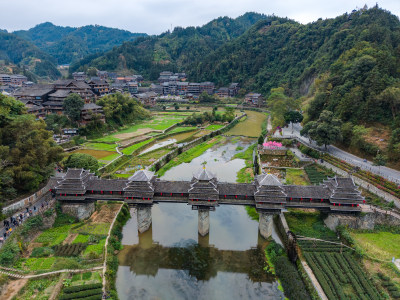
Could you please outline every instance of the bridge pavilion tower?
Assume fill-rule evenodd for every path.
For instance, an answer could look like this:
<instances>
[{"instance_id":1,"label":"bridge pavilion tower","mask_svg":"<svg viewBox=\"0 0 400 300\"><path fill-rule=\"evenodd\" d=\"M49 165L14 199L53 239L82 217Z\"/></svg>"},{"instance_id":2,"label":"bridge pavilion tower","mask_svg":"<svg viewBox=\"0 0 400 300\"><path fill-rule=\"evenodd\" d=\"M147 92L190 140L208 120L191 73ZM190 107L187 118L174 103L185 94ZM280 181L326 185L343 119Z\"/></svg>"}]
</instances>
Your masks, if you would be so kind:
<instances>
[{"instance_id":1,"label":"bridge pavilion tower","mask_svg":"<svg viewBox=\"0 0 400 300\"><path fill-rule=\"evenodd\" d=\"M287 195L284 190L281 183L277 177L272 174L268 173L269 174L263 174L256 176L255 180L256 190L254 196L256 204L256 208L259 213L259 230L261 235L265 238L270 237L272 233L273 223L273 215L280 213L286 203L286 199Z\"/></svg>"},{"instance_id":2,"label":"bridge pavilion tower","mask_svg":"<svg viewBox=\"0 0 400 300\"><path fill-rule=\"evenodd\" d=\"M203 169L194 174L191 183L190 187L188 191L189 197L189 205L192 205L192 208L198 210L198 231L200 236L204 237L208 235L210 226L209 221L209 211L214 210L218 203L219 196L218 183L216 176L204 168Z\"/></svg>"},{"instance_id":3,"label":"bridge pavilion tower","mask_svg":"<svg viewBox=\"0 0 400 300\"><path fill-rule=\"evenodd\" d=\"M139 170L129 178L126 186L124 189L124 196L127 203L131 202L136 204L137 211L138 231L142 233L146 231L150 228L152 221L151 208L153 203L154 191L154 184L156 177L153 172L146 170Z\"/></svg>"}]
</instances>

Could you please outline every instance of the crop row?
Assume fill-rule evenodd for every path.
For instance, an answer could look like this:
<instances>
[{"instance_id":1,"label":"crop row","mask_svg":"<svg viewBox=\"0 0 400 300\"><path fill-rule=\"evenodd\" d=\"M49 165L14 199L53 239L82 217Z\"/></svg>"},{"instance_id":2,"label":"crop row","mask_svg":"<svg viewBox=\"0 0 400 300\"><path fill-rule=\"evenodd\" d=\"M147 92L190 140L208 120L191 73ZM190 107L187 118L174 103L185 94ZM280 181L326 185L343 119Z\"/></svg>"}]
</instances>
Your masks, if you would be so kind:
<instances>
[{"instance_id":1,"label":"crop row","mask_svg":"<svg viewBox=\"0 0 400 300\"><path fill-rule=\"evenodd\" d=\"M327 178L327 176L316 169L315 166L308 166L304 168L307 174L307 175L310 180L312 184L319 184L323 182L323 180Z\"/></svg>"},{"instance_id":2,"label":"crop row","mask_svg":"<svg viewBox=\"0 0 400 300\"><path fill-rule=\"evenodd\" d=\"M68 287L63 289L63 293L66 294L74 293L87 290L94 289L102 288L102 284L101 283L97 283L95 284L90 284L75 286Z\"/></svg>"},{"instance_id":3,"label":"crop row","mask_svg":"<svg viewBox=\"0 0 400 300\"><path fill-rule=\"evenodd\" d=\"M77 243L75 244L68 244L55 246L54 251L55 249L55 255L58 256L77 256L86 248L87 244L83 243Z\"/></svg>"},{"instance_id":4,"label":"crop row","mask_svg":"<svg viewBox=\"0 0 400 300\"><path fill-rule=\"evenodd\" d=\"M99 299L101 299L102 295L102 288L99 288L95 289L91 289L73 293L64 294L58 298L61 300L77 299L81 299L82 298L87 299L87 297L97 296L99 296L98 300ZM98 297L94 298L96 299Z\"/></svg>"},{"instance_id":5,"label":"crop row","mask_svg":"<svg viewBox=\"0 0 400 300\"><path fill-rule=\"evenodd\" d=\"M381 299L380 295L369 279L365 276L365 272L360 267L351 254L345 253L342 255L338 253L305 253L304 255L309 265L313 271L329 299ZM348 285L352 286L352 291L343 288Z\"/></svg>"},{"instance_id":6,"label":"crop row","mask_svg":"<svg viewBox=\"0 0 400 300\"><path fill-rule=\"evenodd\" d=\"M395 299L400 299L400 291L390 278L381 273L378 273L378 275L381 280L381 285L387 289L391 297Z\"/></svg>"}]
</instances>

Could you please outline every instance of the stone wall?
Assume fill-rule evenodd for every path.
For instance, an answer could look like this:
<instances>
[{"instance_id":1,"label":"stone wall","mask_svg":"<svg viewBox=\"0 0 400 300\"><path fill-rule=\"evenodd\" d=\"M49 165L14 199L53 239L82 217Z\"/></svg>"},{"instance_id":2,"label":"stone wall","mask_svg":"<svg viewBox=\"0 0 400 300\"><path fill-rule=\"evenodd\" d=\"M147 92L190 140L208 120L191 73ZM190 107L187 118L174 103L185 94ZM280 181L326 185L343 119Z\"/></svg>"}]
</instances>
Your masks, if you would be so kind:
<instances>
[{"instance_id":1,"label":"stone wall","mask_svg":"<svg viewBox=\"0 0 400 300\"><path fill-rule=\"evenodd\" d=\"M346 226L353 229L374 229L375 225L400 226L400 219L397 218L389 214L382 213L382 212L377 211L375 212L363 214L359 216L351 216L330 214L324 221L328 228L332 230L336 230L337 226Z\"/></svg>"},{"instance_id":2,"label":"stone wall","mask_svg":"<svg viewBox=\"0 0 400 300\"><path fill-rule=\"evenodd\" d=\"M75 217L80 220L88 219L95 210L95 206L94 202L86 202L84 203L61 203L61 209L63 213L68 214Z\"/></svg>"}]
</instances>

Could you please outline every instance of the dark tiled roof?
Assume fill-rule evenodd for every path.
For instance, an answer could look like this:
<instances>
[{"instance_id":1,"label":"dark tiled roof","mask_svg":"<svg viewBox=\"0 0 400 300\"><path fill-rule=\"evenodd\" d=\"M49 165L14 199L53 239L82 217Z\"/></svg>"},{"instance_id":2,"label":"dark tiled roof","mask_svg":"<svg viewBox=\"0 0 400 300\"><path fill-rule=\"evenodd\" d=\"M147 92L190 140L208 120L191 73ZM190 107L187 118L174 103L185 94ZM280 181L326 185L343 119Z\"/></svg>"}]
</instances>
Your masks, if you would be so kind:
<instances>
[{"instance_id":1,"label":"dark tiled roof","mask_svg":"<svg viewBox=\"0 0 400 300\"><path fill-rule=\"evenodd\" d=\"M301 198L322 199L329 199L329 198L331 194L327 188L323 186L306 186L288 185L284 185L283 188L284 189L286 193L288 198Z\"/></svg>"},{"instance_id":2,"label":"dark tiled roof","mask_svg":"<svg viewBox=\"0 0 400 300\"><path fill-rule=\"evenodd\" d=\"M190 182L184 181L161 181L158 180L154 182L155 192L160 193L187 193L190 188Z\"/></svg>"}]
</instances>

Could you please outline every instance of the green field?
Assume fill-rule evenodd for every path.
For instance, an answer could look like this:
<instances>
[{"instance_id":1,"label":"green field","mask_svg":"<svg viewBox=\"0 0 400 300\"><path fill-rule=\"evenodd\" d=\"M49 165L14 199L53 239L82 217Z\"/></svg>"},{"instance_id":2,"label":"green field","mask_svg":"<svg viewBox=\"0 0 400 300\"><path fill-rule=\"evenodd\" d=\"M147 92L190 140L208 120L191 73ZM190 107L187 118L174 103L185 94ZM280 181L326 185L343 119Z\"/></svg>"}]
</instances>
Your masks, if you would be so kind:
<instances>
[{"instance_id":1,"label":"green field","mask_svg":"<svg viewBox=\"0 0 400 300\"><path fill-rule=\"evenodd\" d=\"M219 129L223 127L225 125L213 124L215 125L210 125L205 128L207 130L214 131Z\"/></svg>"},{"instance_id":2,"label":"green field","mask_svg":"<svg viewBox=\"0 0 400 300\"><path fill-rule=\"evenodd\" d=\"M309 185L309 183L306 178L306 176L303 169L293 169L287 168L286 171L286 183L292 185Z\"/></svg>"},{"instance_id":3,"label":"green field","mask_svg":"<svg viewBox=\"0 0 400 300\"><path fill-rule=\"evenodd\" d=\"M141 147L150 143L155 140L153 139L155 138L151 138L151 139L146 140L132 145L128 147L123 149L122 152L126 155L132 155L133 152Z\"/></svg>"},{"instance_id":4,"label":"green field","mask_svg":"<svg viewBox=\"0 0 400 300\"><path fill-rule=\"evenodd\" d=\"M400 258L400 234L397 234L389 232L379 232L367 233L363 232L351 231L351 235L358 245L370 256L383 260L390 261L393 257Z\"/></svg>"},{"instance_id":5,"label":"green field","mask_svg":"<svg viewBox=\"0 0 400 300\"><path fill-rule=\"evenodd\" d=\"M153 115L152 119L136 124L130 125L119 131L110 135L99 138L93 141L98 142L113 143L121 140L121 138L117 136L121 134L133 133L141 129L148 129L156 131L162 131L166 129L175 124L179 123L184 120L186 116L179 113L172 113L168 114L161 114Z\"/></svg>"},{"instance_id":6,"label":"green field","mask_svg":"<svg viewBox=\"0 0 400 300\"><path fill-rule=\"evenodd\" d=\"M115 144L99 143L86 143L84 144L85 148L89 149L98 150L111 151L115 151L116 146Z\"/></svg>"},{"instance_id":7,"label":"green field","mask_svg":"<svg viewBox=\"0 0 400 300\"><path fill-rule=\"evenodd\" d=\"M177 133L189 131L193 131L197 129L197 127L176 127L171 130L167 132L170 134L171 133Z\"/></svg>"}]
</instances>

